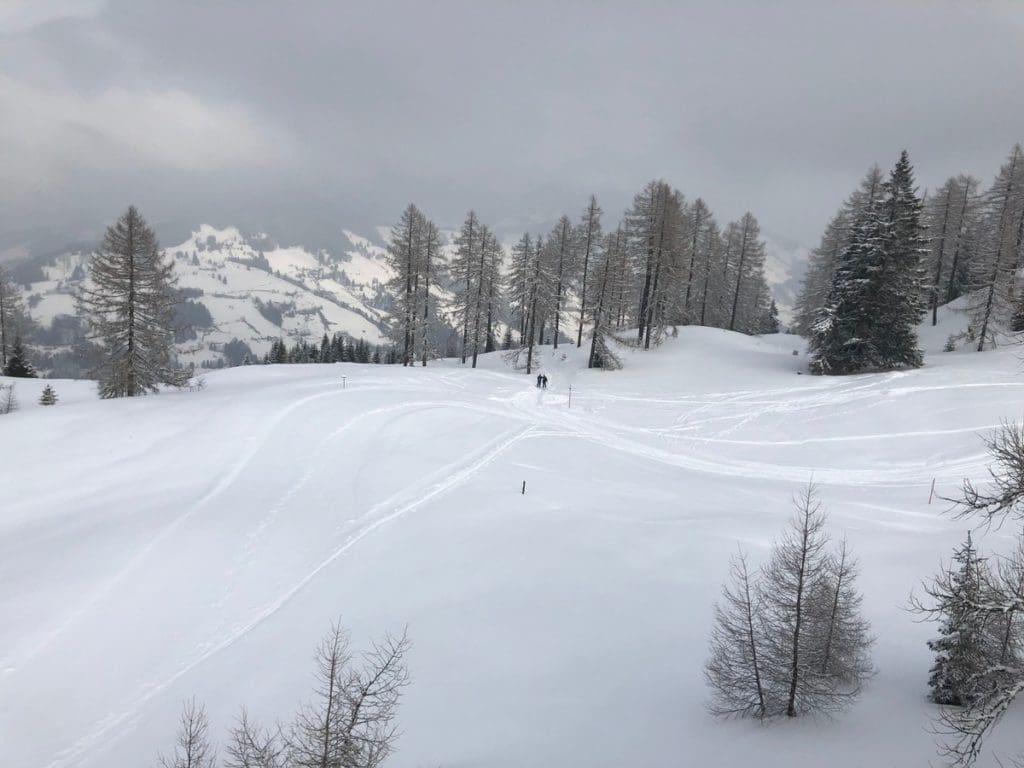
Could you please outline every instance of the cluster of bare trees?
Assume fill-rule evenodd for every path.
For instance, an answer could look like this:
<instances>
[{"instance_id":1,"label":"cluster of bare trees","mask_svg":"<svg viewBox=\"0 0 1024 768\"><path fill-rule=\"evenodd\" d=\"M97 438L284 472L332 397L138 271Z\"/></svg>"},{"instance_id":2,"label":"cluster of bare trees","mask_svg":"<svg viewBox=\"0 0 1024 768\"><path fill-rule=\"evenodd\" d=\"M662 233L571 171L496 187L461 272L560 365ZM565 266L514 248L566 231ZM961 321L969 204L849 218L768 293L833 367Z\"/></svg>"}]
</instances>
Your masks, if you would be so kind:
<instances>
[{"instance_id":1,"label":"cluster of bare trees","mask_svg":"<svg viewBox=\"0 0 1024 768\"><path fill-rule=\"evenodd\" d=\"M964 296L971 323L966 335L979 351L992 343L1000 332L1024 330L1024 303L1019 273L1024 264L1024 150L1016 144L988 189L983 191L977 178L964 174L953 176L925 198L920 223L924 244L918 281L922 299L934 326L938 321L938 307ZM856 191L845 202L827 226L818 247L811 252L811 261L795 306L794 331L809 337L823 308L827 305L840 258L854 236L856 224L882 195L883 176L877 167L870 169Z\"/></svg>"},{"instance_id":2,"label":"cluster of bare trees","mask_svg":"<svg viewBox=\"0 0 1024 768\"><path fill-rule=\"evenodd\" d=\"M477 367L478 355L482 352L490 352L496 349L495 334L501 308L503 250L495 235L486 225L481 224L475 212L471 210L455 240L455 252L450 266L453 279L454 301L452 306L456 328L461 336L460 354L462 363L471 357L472 367Z\"/></svg>"},{"instance_id":3,"label":"cluster of bare trees","mask_svg":"<svg viewBox=\"0 0 1024 768\"><path fill-rule=\"evenodd\" d=\"M712 692L711 710L715 715L768 717L840 710L855 697L873 670L868 654L872 640L868 624L860 614L861 597L855 585L858 568L845 540L832 549L825 529L826 517L811 485L796 500L798 510L781 538L773 546L769 560L756 572L752 572L742 551L731 562L731 576L716 607L709 655L704 673Z\"/></svg>"},{"instance_id":4,"label":"cluster of bare trees","mask_svg":"<svg viewBox=\"0 0 1024 768\"><path fill-rule=\"evenodd\" d=\"M615 231L603 234L601 209L592 197L575 227L564 215L545 239L524 234L514 249L510 297L511 325L518 328L519 346L526 350L528 373L534 344L545 344L547 328L554 347L560 342L561 325L570 297L577 346L582 346L585 327L591 331L590 367L614 367L617 362L607 339L635 328L635 344L647 349L661 340L668 329L683 324L709 325L749 333L778 331L775 308L764 274L765 248L756 219L750 212L721 232L705 202L699 198L691 203L664 181L650 181L636 197Z\"/></svg>"},{"instance_id":5,"label":"cluster of bare trees","mask_svg":"<svg viewBox=\"0 0 1024 768\"><path fill-rule=\"evenodd\" d=\"M389 263L395 274L389 285L394 303L392 333L403 365L413 365L418 357L423 366L434 352L431 345L432 327L436 322L436 301L432 303L432 279L436 286L442 242L438 227L411 203L391 230L388 246Z\"/></svg>"},{"instance_id":6,"label":"cluster of bare trees","mask_svg":"<svg viewBox=\"0 0 1024 768\"><path fill-rule=\"evenodd\" d=\"M714 326L751 334L778 331L777 312L764 274L765 247L756 218L749 212L722 231L702 198L690 202L664 181L652 181L640 191L614 232L603 231L603 210L592 195L576 223L563 214L546 236L525 233L512 247L509 260L494 233L470 210L450 249L442 249L435 227L411 204L392 230L389 245L390 263L396 275L390 286L394 295L394 339L408 365L417 354L424 365L430 352L431 287L440 295L449 294L444 306L456 336L455 353L475 367L479 354L499 348L516 349L524 356L527 373L532 372L535 345L590 342L590 367L616 367L618 362L609 340L613 335L626 342L625 332L636 329L635 345L646 349L659 342L668 330L684 323Z\"/></svg>"},{"instance_id":7,"label":"cluster of bare trees","mask_svg":"<svg viewBox=\"0 0 1024 768\"><path fill-rule=\"evenodd\" d=\"M406 634L396 637L386 635L366 652L357 656L351 649L348 634L339 624L334 624L317 649L315 656L316 687L311 701L301 708L290 725L269 729L256 723L243 708L229 733L222 761L209 736L209 723L204 708L193 700L186 703L182 713L176 744L172 752L158 757L161 768L294 768L377 768L394 752L398 735L396 716L403 691L410 681L405 658L411 644Z\"/></svg>"}]
</instances>

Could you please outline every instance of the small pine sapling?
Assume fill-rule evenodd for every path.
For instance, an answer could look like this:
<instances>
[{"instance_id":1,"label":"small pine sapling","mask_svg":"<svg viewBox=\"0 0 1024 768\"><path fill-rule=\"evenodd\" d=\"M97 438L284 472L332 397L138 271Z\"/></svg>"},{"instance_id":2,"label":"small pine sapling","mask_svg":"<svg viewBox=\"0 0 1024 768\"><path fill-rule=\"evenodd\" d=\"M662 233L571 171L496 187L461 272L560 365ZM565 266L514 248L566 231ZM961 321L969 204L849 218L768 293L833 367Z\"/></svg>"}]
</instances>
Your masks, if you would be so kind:
<instances>
[{"instance_id":1,"label":"small pine sapling","mask_svg":"<svg viewBox=\"0 0 1024 768\"><path fill-rule=\"evenodd\" d=\"M58 398L54 390L51 385L47 384L44 388L39 399L39 405L48 406L56 404L58 400Z\"/></svg>"}]
</instances>

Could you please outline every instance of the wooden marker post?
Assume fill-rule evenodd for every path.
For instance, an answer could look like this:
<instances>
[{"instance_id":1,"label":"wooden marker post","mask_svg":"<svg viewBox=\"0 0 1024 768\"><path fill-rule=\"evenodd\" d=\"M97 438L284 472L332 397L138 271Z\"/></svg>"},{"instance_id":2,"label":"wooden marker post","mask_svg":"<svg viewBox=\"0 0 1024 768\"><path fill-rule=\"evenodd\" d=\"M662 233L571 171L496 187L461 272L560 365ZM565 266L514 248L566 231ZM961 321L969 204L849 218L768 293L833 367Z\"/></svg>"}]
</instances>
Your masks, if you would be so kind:
<instances>
[{"instance_id":1,"label":"wooden marker post","mask_svg":"<svg viewBox=\"0 0 1024 768\"><path fill-rule=\"evenodd\" d=\"M933 478L931 485L928 503L931 504L934 493L936 480L937 479Z\"/></svg>"}]
</instances>

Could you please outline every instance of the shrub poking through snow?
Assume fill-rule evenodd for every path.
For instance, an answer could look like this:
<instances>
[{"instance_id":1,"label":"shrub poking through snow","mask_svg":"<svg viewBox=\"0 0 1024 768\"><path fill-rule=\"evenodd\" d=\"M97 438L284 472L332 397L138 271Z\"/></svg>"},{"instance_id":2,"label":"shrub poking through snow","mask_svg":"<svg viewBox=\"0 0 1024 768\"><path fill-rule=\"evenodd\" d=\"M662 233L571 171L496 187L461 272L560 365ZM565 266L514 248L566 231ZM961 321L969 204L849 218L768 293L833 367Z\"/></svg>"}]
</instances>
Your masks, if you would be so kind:
<instances>
[{"instance_id":1,"label":"shrub poking through snow","mask_svg":"<svg viewBox=\"0 0 1024 768\"><path fill-rule=\"evenodd\" d=\"M411 643L405 632L399 636L386 635L360 656L351 652L347 630L335 622L314 654L316 683L313 698L297 713L291 726L267 730L251 720L244 708L229 733L225 764L226 768L377 768L394 752L399 733L395 722L402 693L410 680L405 659ZM161 768L213 768L217 765L216 750L208 737L208 721L204 708L193 699L184 705L174 751L157 759Z\"/></svg>"},{"instance_id":2,"label":"shrub poking through snow","mask_svg":"<svg viewBox=\"0 0 1024 768\"><path fill-rule=\"evenodd\" d=\"M15 391L15 387L13 384L7 385L0 384L0 415L11 413L18 408L18 403Z\"/></svg>"}]
</instances>

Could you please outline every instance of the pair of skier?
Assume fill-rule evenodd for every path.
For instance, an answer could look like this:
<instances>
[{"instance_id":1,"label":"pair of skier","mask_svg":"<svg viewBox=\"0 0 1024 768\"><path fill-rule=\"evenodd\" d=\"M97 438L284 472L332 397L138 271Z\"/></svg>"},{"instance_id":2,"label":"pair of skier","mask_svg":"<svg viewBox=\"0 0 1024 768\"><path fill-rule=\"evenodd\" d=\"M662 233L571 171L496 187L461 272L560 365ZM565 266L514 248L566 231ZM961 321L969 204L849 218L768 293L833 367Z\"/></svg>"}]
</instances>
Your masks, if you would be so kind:
<instances>
[{"instance_id":1,"label":"pair of skier","mask_svg":"<svg viewBox=\"0 0 1024 768\"><path fill-rule=\"evenodd\" d=\"M537 374L537 382L536 386L539 388L546 389L548 384L548 379L546 375L542 374Z\"/></svg>"}]
</instances>

